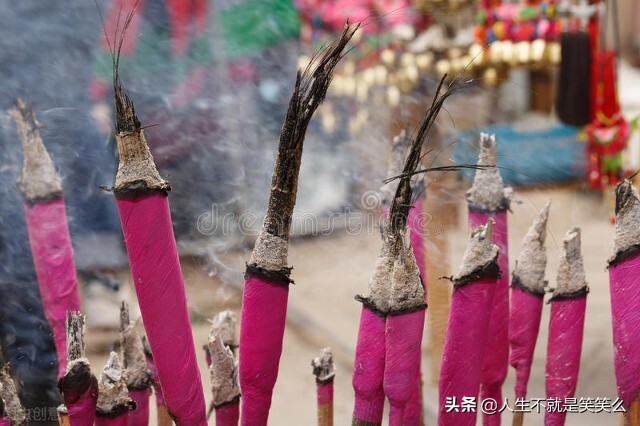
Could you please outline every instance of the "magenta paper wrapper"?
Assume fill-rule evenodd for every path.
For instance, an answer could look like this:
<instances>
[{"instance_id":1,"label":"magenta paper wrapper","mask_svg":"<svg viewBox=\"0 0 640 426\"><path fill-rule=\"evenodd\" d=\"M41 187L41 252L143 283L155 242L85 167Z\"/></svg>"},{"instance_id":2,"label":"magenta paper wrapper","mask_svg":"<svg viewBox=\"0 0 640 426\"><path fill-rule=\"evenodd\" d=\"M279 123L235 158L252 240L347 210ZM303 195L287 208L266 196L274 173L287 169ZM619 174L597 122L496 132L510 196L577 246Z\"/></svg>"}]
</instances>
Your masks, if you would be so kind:
<instances>
[{"instance_id":1,"label":"magenta paper wrapper","mask_svg":"<svg viewBox=\"0 0 640 426\"><path fill-rule=\"evenodd\" d=\"M472 229L486 224L489 218L493 218L495 222L493 229L493 243L499 247L498 263L502 275L497 282L490 321L487 344L492 349L486 352L484 356L480 395L481 400L488 398L494 399L499 403L503 401L502 392L502 387L508 373L509 351L508 321L509 317L509 276L508 243L507 210L503 210L492 213L488 213L469 210L469 222ZM483 413L483 426L500 425L500 412L492 415Z\"/></svg>"},{"instance_id":2,"label":"magenta paper wrapper","mask_svg":"<svg viewBox=\"0 0 640 426\"><path fill-rule=\"evenodd\" d=\"M640 256L636 255L633 259L624 260L609 267L611 304L613 324L614 362L618 394L623 403L625 408L629 408L630 404L635 400L640 392L640 341L640 272Z\"/></svg>"},{"instance_id":3,"label":"magenta paper wrapper","mask_svg":"<svg viewBox=\"0 0 640 426\"><path fill-rule=\"evenodd\" d=\"M207 422L203 387L197 362L188 309L185 289L171 221L168 199L164 193L152 193L134 197L116 196L126 246L135 287L144 325L168 409L181 425L205 426Z\"/></svg>"},{"instance_id":4,"label":"magenta paper wrapper","mask_svg":"<svg viewBox=\"0 0 640 426\"><path fill-rule=\"evenodd\" d=\"M114 417L102 416L96 416L95 422L95 426L128 426L128 413L126 412Z\"/></svg>"},{"instance_id":5,"label":"magenta paper wrapper","mask_svg":"<svg viewBox=\"0 0 640 426\"><path fill-rule=\"evenodd\" d=\"M225 404L215 409L216 426L237 426L239 422L240 412L240 405L238 400L236 402Z\"/></svg>"},{"instance_id":6,"label":"magenta paper wrapper","mask_svg":"<svg viewBox=\"0 0 640 426\"><path fill-rule=\"evenodd\" d=\"M84 368L84 376L69 376L65 375L59 382L59 388L63 395L69 421L71 426L93 426L95 419L96 406L98 395L98 384L96 378L91 374L88 365ZM86 389L78 396L77 392L82 390L86 385Z\"/></svg>"},{"instance_id":7,"label":"magenta paper wrapper","mask_svg":"<svg viewBox=\"0 0 640 426\"><path fill-rule=\"evenodd\" d=\"M515 398L526 398L527 388L535 347L540 325L542 311L544 302L542 295L535 295L524 290L516 286L511 286L511 310L509 326L510 340L510 364L514 367L516 372L515 387Z\"/></svg>"},{"instance_id":8,"label":"magenta paper wrapper","mask_svg":"<svg viewBox=\"0 0 640 426\"><path fill-rule=\"evenodd\" d=\"M11 426L11 424L10 420L2 417L1 419L0 417L0 426Z\"/></svg>"},{"instance_id":9,"label":"magenta paper wrapper","mask_svg":"<svg viewBox=\"0 0 640 426\"><path fill-rule=\"evenodd\" d=\"M73 249L70 238L64 201L61 196L50 201L24 205L28 232L32 255L36 272L45 315L52 329L58 361L58 379L66 374L66 331L65 324L67 311L80 311L80 305Z\"/></svg>"},{"instance_id":10,"label":"magenta paper wrapper","mask_svg":"<svg viewBox=\"0 0 640 426\"><path fill-rule=\"evenodd\" d=\"M371 423L380 424L382 420L385 396L383 388L383 381L385 366L385 319L381 317L363 305L361 313L352 382L355 393L354 418Z\"/></svg>"},{"instance_id":11,"label":"magenta paper wrapper","mask_svg":"<svg viewBox=\"0 0 640 426\"><path fill-rule=\"evenodd\" d=\"M452 296L450 312L445 338L439 383L439 409L438 426L474 426L476 422L476 412L447 412L447 398L455 398L455 403L459 405L465 396L476 400L479 390L482 373L482 361L487 345L490 315L492 311L494 294L496 289L496 280L484 278L461 286L454 287Z\"/></svg>"},{"instance_id":12,"label":"magenta paper wrapper","mask_svg":"<svg viewBox=\"0 0 640 426\"><path fill-rule=\"evenodd\" d=\"M547 398L557 398L561 400L574 397L577 385L583 336L586 304L586 295L568 299L552 300L547 353L546 374L546 380L545 385ZM545 426L564 425L566 412L547 412L545 414Z\"/></svg>"},{"instance_id":13,"label":"magenta paper wrapper","mask_svg":"<svg viewBox=\"0 0 640 426\"><path fill-rule=\"evenodd\" d=\"M272 398L273 388L277 380L279 365L282 349L286 319L288 296L288 285L271 282L262 277L250 276L245 281L242 303L239 360L239 377L242 394L241 402L242 406L242 425L266 425Z\"/></svg>"},{"instance_id":14,"label":"magenta paper wrapper","mask_svg":"<svg viewBox=\"0 0 640 426\"><path fill-rule=\"evenodd\" d=\"M333 402L334 390L333 381L323 384L317 384L317 404L320 406L329 404Z\"/></svg>"},{"instance_id":15,"label":"magenta paper wrapper","mask_svg":"<svg viewBox=\"0 0 640 426\"><path fill-rule=\"evenodd\" d=\"M149 422L149 407L150 391L148 387L147 389L137 390L129 390L129 396L136 404L136 408L128 412L128 426L148 426Z\"/></svg>"},{"instance_id":16,"label":"magenta paper wrapper","mask_svg":"<svg viewBox=\"0 0 640 426\"><path fill-rule=\"evenodd\" d=\"M384 379L384 391L390 402L390 416L389 425L394 426L400 426L404 424L404 413L407 402L415 395L415 384L419 376L421 356L421 345L426 308L414 312L396 315L389 315L386 320L386 332L385 339L386 343Z\"/></svg>"}]
</instances>

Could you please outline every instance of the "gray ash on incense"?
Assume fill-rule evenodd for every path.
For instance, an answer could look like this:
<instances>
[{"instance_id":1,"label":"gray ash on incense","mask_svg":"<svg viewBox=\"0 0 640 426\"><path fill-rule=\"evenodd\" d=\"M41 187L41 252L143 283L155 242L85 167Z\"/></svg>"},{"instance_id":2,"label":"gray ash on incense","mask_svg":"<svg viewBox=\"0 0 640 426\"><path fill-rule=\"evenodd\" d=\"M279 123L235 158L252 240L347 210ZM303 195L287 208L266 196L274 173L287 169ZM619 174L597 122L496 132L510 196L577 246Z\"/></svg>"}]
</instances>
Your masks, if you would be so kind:
<instances>
[{"instance_id":1,"label":"gray ash on incense","mask_svg":"<svg viewBox=\"0 0 640 426\"><path fill-rule=\"evenodd\" d=\"M102 371L98 380L99 391L96 409L96 414L100 416L113 417L123 414L136 405L129 396L127 386L124 377L124 372L120 358L116 352L112 351L108 361Z\"/></svg>"},{"instance_id":2,"label":"gray ash on incense","mask_svg":"<svg viewBox=\"0 0 640 426\"><path fill-rule=\"evenodd\" d=\"M66 321L67 369L66 374L58 381L58 388L63 394L66 401L75 401L83 395L89 388L93 388L96 393L98 387L97 380L91 371L89 360L85 357L85 343L84 339L85 331L85 316L79 312L67 312Z\"/></svg>"},{"instance_id":3,"label":"gray ash on incense","mask_svg":"<svg viewBox=\"0 0 640 426\"><path fill-rule=\"evenodd\" d=\"M322 349L319 356L314 358L311 363L316 381L317 385L324 385L333 382L336 371L333 360L333 356L330 348L328 347Z\"/></svg>"},{"instance_id":4,"label":"gray ash on incense","mask_svg":"<svg viewBox=\"0 0 640 426\"><path fill-rule=\"evenodd\" d=\"M500 270L497 261L499 249L493 242L493 220L490 218L486 225L482 225L472 230L470 240L465 251L461 265L457 273L451 279L453 282L454 286L461 286L482 279L487 279L491 278L496 279L500 277Z\"/></svg>"},{"instance_id":5,"label":"gray ash on incense","mask_svg":"<svg viewBox=\"0 0 640 426\"><path fill-rule=\"evenodd\" d=\"M240 397L240 390L238 380L238 368L233 354L230 348L225 345L222 339L218 336L209 336L208 347L211 358L210 375L212 394L213 398L211 403L216 407L218 407L238 401Z\"/></svg>"},{"instance_id":6,"label":"gray ash on incense","mask_svg":"<svg viewBox=\"0 0 640 426\"><path fill-rule=\"evenodd\" d=\"M411 246L404 246L404 253L401 253L394 262L391 279L388 312L389 315L394 315L408 313L426 308L424 287L423 286L413 250Z\"/></svg>"},{"instance_id":7,"label":"gray ash on incense","mask_svg":"<svg viewBox=\"0 0 640 426\"><path fill-rule=\"evenodd\" d=\"M535 217L533 223L527 232L523 240L521 252L512 275L512 285L517 287L529 293L542 297L544 296L547 283L545 280L545 272L547 261L547 255L545 245L550 205L550 200L539 213Z\"/></svg>"},{"instance_id":8,"label":"gray ash on incense","mask_svg":"<svg viewBox=\"0 0 640 426\"><path fill-rule=\"evenodd\" d=\"M127 303L124 300L121 305L120 346L124 368L124 379L129 390L142 390L147 389L152 386L153 381L152 374L148 369L143 341L141 336L135 326L130 320Z\"/></svg>"},{"instance_id":9,"label":"gray ash on incense","mask_svg":"<svg viewBox=\"0 0 640 426\"><path fill-rule=\"evenodd\" d=\"M618 184L615 191L616 195L615 214L615 223L614 254L609 260L609 266L637 256L640 251L640 199L636 188L630 180L624 180Z\"/></svg>"},{"instance_id":10,"label":"gray ash on incense","mask_svg":"<svg viewBox=\"0 0 640 426\"><path fill-rule=\"evenodd\" d=\"M5 363L1 353L0 354L0 414L4 414L5 418L10 420L12 426L26 426L28 423L27 412L23 407L19 399L16 387L11 377L9 365Z\"/></svg>"},{"instance_id":11,"label":"gray ash on incense","mask_svg":"<svg viewBox=\"0 0 640 426\"><path fill-rule=\"evenodd\" d=\"M210 338L216 336L221 339L225 346L230 347L233 351L238 345L236 331L237 318L234 312L228 309L220 312L215 316L211 322Z\"/></svg>"},{"instance_id":12,"label":"gray ash on incense","mask_svg":"<svg viewBox=\"0 0 640 426\"><path fill-rule=\"evenodd\" d=\"M309 67L303 72L298 72L294 90L288 108L284 124L281 131L271 184L269 199L264 221L246 269L246 276L261 276L269 281L286 285L292 282L290 278L291 268L287 266L289 236L293 211L295 206L304 139L308 125L316 110L324 100L336 66L343 56L347 44L359 26L346 26L339 39L327 48L325 52L314 59Z\"/></svg>"},{"instance_id":13,"label":"gray ash on incense","mask_svg":"<svg viewBox=\"0 0 640 426\"><path fill-rule=\"evenodd\" d=\"M581 232L579 227L574 227L566 233L563 242L563 248L562 252L556 280L556 287L552 292L552 297L550 301L575 298L584 296L588 293L583 258L581 252Z\"/></svg>"},{"instance_id":14,"label":"gray ash on incense","mask_svg":"<svg viewBox=\"0 0 640 426\"><path fill-rule=\"evenodd\" d=\"M23 167L19 181L19 187L25 198L30 203L36 203L50 200L62 196L62 181L49 154L44 145L38 130L39 126L31 107L18 98L17 107L11 110L11 115L16 123L19 136L23 147L24 155Z\"/></svg>"},{"instance_id":15,"label":"gray ash on incense","mask_svg":"<svg viewBox=\"0 0 640 426\"><path fill-rule=\"evenodd\" d=\"M476 211L491 212L495 212L508 209L513 193L512 187L504 187L503 181L497 163L497 147L495 135L481 133L480 138L480 149L479 158L477 164L479 167L476 171L472 187L467 191L467 198L470 208Z\"/></svg>"}]
</instances>

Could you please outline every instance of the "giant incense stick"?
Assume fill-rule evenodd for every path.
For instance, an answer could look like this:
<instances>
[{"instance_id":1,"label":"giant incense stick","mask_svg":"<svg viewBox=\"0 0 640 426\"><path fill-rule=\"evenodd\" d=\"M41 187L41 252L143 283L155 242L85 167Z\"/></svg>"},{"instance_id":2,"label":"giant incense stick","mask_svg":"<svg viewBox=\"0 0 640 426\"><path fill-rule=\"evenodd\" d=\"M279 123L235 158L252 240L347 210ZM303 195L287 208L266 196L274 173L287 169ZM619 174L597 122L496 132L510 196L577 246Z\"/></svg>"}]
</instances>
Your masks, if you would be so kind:
<instances>
[{"instance_id":1,"label":"giant incense stick","mask_svg":"<svg viewBox=\"0 0 640 426\"><path fill-rule=\"evenodd\" d=\"M173 422L170 417L164 400L164 395L160 383L152 353L147 340L144 336L143 339L143 344L148 371L150 371L153 381L153 386L155 393L156 406L157 412L157 426L171 426Z\"/></svg>"},{"instance_id":2,"label":"giant incense stick","mask_svg":"<svg viewBox=\"0 0 640 426\"><path fill-rule=\"evenodd\" d=\"M614 350L614 363L618 395L627 411L625 415L625 425L640 425L640 347L640 334L637 314L640 310L640 246L640 199L637 191L631 181L626 180L618 184L616 191L616 219L613 257L609 261L609 268Z\"/></svg>"},{"instance_id":3,"label":"giant incense stick","mask_svg":"<svg viewBox=\"0 0 640 426\"><path fill-rule=\"evenodd\" d=\"M586 296L588 292L580 246L580 229L576 227L567 232L563 241L563 250L558 271L556 285L550 300L551 310L548 341L545 385L547 400L558 398L562 401L574 397L577 385L583 336L586 304ZM545 425L564 425L566 414L565 410L547 411L545 415Z\"/></svg>"},{"instance_id":4,"label":"giant incense stick","mask_svg":"<svg viewBox=\"0 0 640 426\"><path fill-rule=\"evenodd\" d=\"M58 379L66 373L66 334L65 323L67 311L78 311L80 306L73 250L69 233L61 180L39 134L38 123L30 107L18 99L16 108L12 112L24 150L24 162L19 184L25 199L24 207L30 244L45 315L52 328L58 363Z\"/></svg>"},{"instance_id":5,"label":"giant incense stick","mask_svg":"<svg viewBox=\"0 0 640 426\"><path fill-rule=\"evenodd\" d=\"M480 395L481 400L488 398L498 401L503 401L502 394L502 387L508 371L508 355L509 351L508 330L509 302L509 279L507 212L511 195L511 188L504 188L500 172L497 166L497 150L495 136L482 133L480 137L480 150L478 164L481 168L476 171L473 184L467 195L469 207L469 224L473 228L485 223L491 217L495 222L493 232L495 244L499 247L499 253L498 262L502 275L496 286L487 344L491 351L487 351L483 363L483 370ZM500 425L500 413L483 415L483 423L485 425Z\"/></svg>"},{"instance_id":6,"label":"giant incense stick","mask_svg":"<svg viewBox=\"0 0 640 426\"><path fill-rule=\"evenodd\" d=\"M95 426L128 426L128 413L130 409L135 408L135 404L129 396L124 377L124 373L119 355L115 352L111 352L107 363L102 370L98 383L99 391L96 409L96 413Z\"/></svg>"},{"instance_id":7,"label":"giant incense stick","mask_svg":"<svg viewBox=\"0 0 640 426\"><path fill-rule=\"evenodd\" d=\"M211 387L213 396L212 403L215 408L217 426L234 426L238 424L239 418L239 411L240 389L238 383L238 371L236 362L232 350L224 344L223 337L219 335L210 335L208 345L208 351L211 358L210 371Z\"/></svg>"},{"instance_id":8,"label":"giant incense stick","mask_svg":"<svg viewBox=\"0 0 640 426\"><path fill-rule=\"evenodd\" d=\"M513 274L511 292L511 301L509 326L510 352L510 364L516 369L515 396L516 400L526 398L527 385L533 360L534 351L539 330L546 284L545 273L547 259L545 246L546 232L550 202L539 212L524 238L522 249ZM524 411L514 412L513 426L522 426Z\"/></svg>"},{"instance_id":9,"label":"giant incense stick","mask_svg":"<svg viewBox=\"0 0 640 426\"><path fill-rule=\"evenodd\" d=\"M5 364L1 350L0 352L0 425L5 426L24 426L28 425L28 417L27 412L22 406L17 393L16 387L11 377L9 364Z\"/></svg>"},{"instance_id":10,"label":"giant incense stick","mask_svg":"<svg viewBox=\"0 0 640 426\"><path fill-rule=\"evenodd\" d=\"M460 404L464 398L475 398L479 390L482 374L482 361L487 342L496 284L500 274L498 263L499 249L493 242L493 219L485 225L473 229L460 269L453 278L454 287L449 318L447 326L439 383L439 409L438 426L470 426L476 424L476 412L472 410L466 412L447 408Z\"/></svg>"},{"instance_id":11,"label":"giant incense stick","mask_svg":"<svg viewBox=\"0 0 640 426\"><path fill-rule=\"evenodd\" d=\"M341 36L321 55L313 60L310 66L303 73L299 72L281 133L274 168L268 205L263 224L246 270L242 306L240 342L240 382L243 394L242 401L242 424L266 425L271 402L272 394L277 377L284 332L291 269L287 265L287 256L289 233L296 196L303 144L307 127L315 111L324 99L336 66L344 54L344 49L358 27L347 24Z\"/></svg>"},{"instance_id":12,"label":"giant incense stick","mask_svg":"<svg viewBox=\"0 0 640 426\"><path fill-rule=\"evenodd\" d=\"M136 115L133 102L122 86L118 73L119 60L123 37L113 53L115 106L116 114L116 140L119 156L119 163L115 184L113 189L120 217L134 284L147 336L168 410L178 424L198 426L206 426L206 410L200 373L197 364L184 284L173 231L168 200L169 183L160 177L148 147L141 124ZM124 26L125 30L133 15L129 14Z\"/></svg>"},{"instance_id":13,"label":"giant incense stick","mask_svg":"<svg viewBox=\"0 0 640 426\"><path fill-rule=\"evenodd\" d=\"M317 395L317 426L333 426L333 406L334 388L333 384L335 375L335 367L333 361L333 357L330 348L322 348L320 355L312 360L313 373L316 379Z\"/></svg>"},{"instance_id":14,"label":"giant incense stick","mask_svg":"<svg viewBox=\"0 0 640 426\"><path fill-rule=\"evenodd\" d=\"M98 381L91 371L90 364L85 355L85 344L84 340L85 328L85 316L78 312L68 312L66 321L67 337L67 372L58 382L58 387L63 394L68 421L71 426L92 426L94 422L98 395Z\"/></svg>"}]
</instances>

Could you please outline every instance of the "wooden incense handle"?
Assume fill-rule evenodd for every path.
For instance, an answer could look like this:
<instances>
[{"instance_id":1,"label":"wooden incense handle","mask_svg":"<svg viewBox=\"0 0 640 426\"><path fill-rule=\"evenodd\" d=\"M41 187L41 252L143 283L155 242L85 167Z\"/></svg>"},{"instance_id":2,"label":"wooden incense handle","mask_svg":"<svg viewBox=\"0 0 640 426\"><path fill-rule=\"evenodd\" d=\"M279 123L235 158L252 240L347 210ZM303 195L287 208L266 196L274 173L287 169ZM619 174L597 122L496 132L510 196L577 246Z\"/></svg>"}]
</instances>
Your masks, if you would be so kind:
<instances>
[{"instance_id":1,"label":"wooden incense handle","mask_svg":"<svg viewBox=\"0 0 640 426\"><path fill-rule=\"evenodd\" d=\"M524 416L524 412L522 411L517 411L513 413L513 417L512 426L523 426Z\"/></svg>"},{"instance_id":2,"label":"wooden incense handle","mask_svg":"<svg viewBox=\"0 0 640 426\"><path fill-rule=\"evenodd\" d=\"M318 426L333 426L333 402L328 402L330 403L318 405L317 418Z\"/></svg>"},{"instance_id":3,"label":"wooden incense handle","mask_svg":"<svg viewBox=\"0 0 640 426\"><path fill-rule=\"evenodd\" d=\"M624 414L623 418L624 422L623 421L624 426L640 426L640 395L638 395L632 403Z\"/></svg>"},{"instance_id":4,"label":"wooden incense handle","mask_svg":"<svg viewBox=\"0 0 640 426\"><path fill-rule=\"evenodd\" d=\"M161 405L163 406L157 406L157 425L160 426L173 426L173 422L170 416L166 407L167 406Z\"/></svg>"},{"instance_id":5,"label":"wooden incense handle","mask_svg":"<svg viewBox=\"0 0 640 426\"><path fill-rule=\"evenodd\" d=\"M353 418L352 421L352 426L381 426L381 423L376 423L364 421L356 418Z\"/></svg>"}]
</instances>

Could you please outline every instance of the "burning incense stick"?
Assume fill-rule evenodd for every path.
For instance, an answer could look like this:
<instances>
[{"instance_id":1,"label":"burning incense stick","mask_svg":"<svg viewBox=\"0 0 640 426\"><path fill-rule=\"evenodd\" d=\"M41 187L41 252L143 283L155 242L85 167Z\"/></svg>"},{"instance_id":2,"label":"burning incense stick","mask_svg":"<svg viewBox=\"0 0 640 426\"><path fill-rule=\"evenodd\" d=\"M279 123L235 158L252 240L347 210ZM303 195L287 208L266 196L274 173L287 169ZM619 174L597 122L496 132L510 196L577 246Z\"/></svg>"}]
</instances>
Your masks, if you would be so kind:
<instances>
[{"instance_id":1,"label":"burning incense stick","mask_svg":"<svg viewBox=\"0 0 640 426\"><path fill-rule=\"evenodd\" d=\"M10 375L10 366L6 364L0 350L0 425L13 426L24 426L28 425L28 419L27 412L22 406L17 393L16 387Z\"/></svg>"},{"instance_id":2,"label":"burning incense stick","mask_svg":"<svg viewBox=\"0 0 640 426\"><path fill-rule=\"evenodd\" d=\"M168 412L165 404L164 397L157 373L157 369L154 362L152 353L147 341L146 337L143 336L142 340L148 369L150 371L153 381L153 385L156 397L157 419L157 426L170 426L174 424Z\"/></svg>"},{"instance_id":3,"label":"burning incense stick","mask_svg":"<svg viewBox=\"0 0 640 426\"><path fill-rule=\"evenodd\" d=\"M128 422L129 426L147 426L149 422L149 405L150 391L153 381L152 375L148 368L141 336L135 328L135 324L130 321L129 310L126 302L124 300L121 305L120 318L120 347L124 368L124 377L129 393L129 397L136 403L136 409L129 412L129 418Z\"/></svg>"},{"instance_id":4,"label":"burning incense stick","mask_svg":"<svg viewBox=\"0 0 640 426\"><path fill-rule=\"evenodd\" d=\"M547 260L545 245L546 232L550 205L549 201L536 217L524 238L520 255L513 273L511 292L511 300L509 329L510 349L510 364L516 369L515 398L524 400L526 397L527 385L533 360L534 351L539 330L546 284L544 279ZM514 415L513 426L522 426L524 411L516 411Z\"/></svg>"},{"instance_id":5,"label":"burning incense stick","mask_svg":"<svg viewBox=\"0 0 640 426\"><path fill-rule=\"evenodd\" d=\"M213 396L212 403L214 405L216 414L216 425L225 426L234 426L238 424L239 416L239 411L240 389L238 383L238 370L234 355L230 347L225 345L222 336L218 335L210 335L208 345L209 352L211 356L210 372L211 386Z\"/></svg>"},{"instance_id":6,"label":"burning incense stick","mask_svg":"<svg viewBox=\"0 0 640 426\"><path fill-rule=\"evenodd\" d=\"M637 313L640 309L640 276L636 271L640 270L640 227L640 200L638 192L631 181L625 180L616 186L616 220L614 246L614 255L609 261L610 290L613 322L614 361L618 395L626 408L625 425L640 425L640 379L636 373L640 368L640 337L637 331Z\"/></svg>"},{"instance_id":7,"label":"burning incense stick","mask_svg":"<svg viewBox=\"0 0 640 426\"><path fill-rule=\"evenodd\" d=\"M439 425L463 426L476 424L476 412L461 412L446 409L449 404L460 404L464 398L475 397L478 393L482 375L482 361L487 341L496 285L501 273L498 265L499 249L493 242L493 220L489 219L486 225L473 229L460 269L452 279L454 287L446 335L439 381Z\"/></svg>"},{"instance_id":8,"label":"burning incense stick","mask_svg":"<svg viewBox=\"0 0 640 426\"><path fill-rule=\"evenodd\" d=\"M341 36L321 56L317 57L303 73L299 72L280 137L275 163L268 206L263 224L246 270L243 297L240 342L240 381L243 394L242 403L243 424L267 424L273 389L276 382L284 332L291 268L287 267L287 255L290 226L296 198L299 171L304 140L307 127L315 111L324 99L336 66L344 54L344 49L358 27L347 24Z\"/></svg>"},{"instance_id":9,"label":"burning incense stick","mask_svg":"<svg viewBox=\"0 0 640 426\"><path fill-rule=\"evenodd\" d=\"M136 116L133 101L125 91L119 79L118 68L123 36L113 52L114 83L116 118L116 141L120 160L113 190L115 195L135 287L144 324L168 410L180 425L206 426L206 410L200 373L197 364L184 284L173 231L168 200L169 183L160 177L148 147L141 124ZM125 30L131 18L131 13L124 25Z\"/></svg>"},{"instance_id":10,"label":"burning incense stick","mask_svg":"<svg viewBox=\"0 0 640 426\"><path fill-rule=\"evenodd\" d=\"M19 184L25 199L24 207L30 244L45 315L52 328L58 363L58 379L66 373L66 337L65 320L67 311L78 311L80 307L76 272L71 241L69 233L61 180L39 134L38 123L30 107L18 99L17 106L11 113L16 123L24 151L24 162Z\"/></svg>"},{"instance_id":11,"label":"burning incense stick","mask_svg":"<svg viewBox=\"0 0 640 426\"><path fill-rule=\"evenodd\" d=\"M211 321L211 329L209 335L209 341L214 337L219 337L225 346L229 347L234 355L238 346L236 331L237 318L234 312L226 308L226 310L219 312ZM208 367L211 365L211 357L208 342L204 347Z\"/></svg>"},{"instance_id":12,"label":"burning incense stick","mask_svg":"<svg viewBox=\"0 0 640 426\"><path fill-rule=\"evenodd\" d=\"M90 364L85 355L85 344L84 340L85 330L85 316L79 312L67 312L66 327L67 356L68 358L66 374L58 382L58 386L64 397L66 415L71 426L92 426L94 422L98 395L98 381L91 371Z\"/></svg>"},{"instance_id":13,"label":"burning incense stick","mask_svg":"<svg viewBox=\"0 0 640 426\"><path fill-rule=\"evenodd\" d=\"M317 388L317 422L318 426L333 426L333 402L334 388L333 383L335 375L335 367L333 361L332 351L328 347L322 349L320 355L312 360L311 364L313 368L313 374L315 375Z\"/></svg>"},{"instance_id":14,"label":"burning incense stick","mask_svg":"<svg viewBox=\"0 0 640 426\"><path fill-rule=\"evenodd\" d=\"M495 136L482 133L480 137L480 150L478 163L481 167L476 172L473 184L467 195L469 207L469 222L472 229L487 222L488 218L493 218L495 222L493 230L495 244L499 247L498 264L502 273L496 287L489 329L487 345L493 349L486 352L483 362L483 370L480 395L481 400L488 398L498 401L502 401L502 387L508 371L508 356L509 352L508 329L509 303L509 278L507 213L512 192L512 188L505 188L497 164L497 150ZM485 425L500 425L500 413L483 415L483 423Z\"/></svg>"},{"instance_id":15,"label":"burning incense stick","mask_svg":"<svg viewBox=\"0 0 640 426\"><path fill-rule=\"evenodd\" d=\"M124 426L128 425L128 413L131 408L135 408L135 404L129 396L124 377L124 373L119 355L112 351L108 361L102 371L98 382L99 390L96 411L96 426Z\"/></svg>"},{"instance_id":16,"label":"burning incense stick","mask_svg":"<svg viewBox=\"0 0 640 426\"><path fill-rule=\"evenodd\" d=\"M580 245L580 228L574 227L565 235L556 285L550 300L551 312L548 341L545 385L547 398L558 398L562 401L575 395L579 370L583 336L586 302L586 296L588 291ZM545 415L545 425L563 425L566 417L564 410L558 410L551 413L548 409Z\"/></svg>"}]
</instances>

